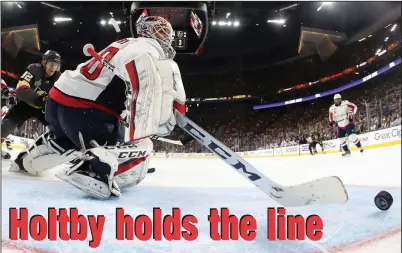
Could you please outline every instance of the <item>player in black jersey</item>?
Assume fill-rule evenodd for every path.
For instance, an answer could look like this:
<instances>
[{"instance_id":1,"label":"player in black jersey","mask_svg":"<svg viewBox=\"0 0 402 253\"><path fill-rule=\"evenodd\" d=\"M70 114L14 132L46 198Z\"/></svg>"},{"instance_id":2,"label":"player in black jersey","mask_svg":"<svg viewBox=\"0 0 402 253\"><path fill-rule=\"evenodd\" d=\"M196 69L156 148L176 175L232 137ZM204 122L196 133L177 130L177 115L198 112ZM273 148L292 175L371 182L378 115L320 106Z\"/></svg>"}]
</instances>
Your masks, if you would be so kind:
<instances>
[{"instance_id":1,"label":"player in black jersey","mask_svg":"<svg viewBox=\"0 0 402 253\"><path fill-rule=\"evenodd\" d=\"M48 96L48 93L60 76L61 57L56 51L49 50L43 55L41 63L30 64L27 68L24 74L20 78L16 90L16 95L19 101L17 104L10 108L10 109L1 123L1 139L2 143L8 135L12 133L15 128L19 125L21 125L30 118L35 118L41 121L44 125L48 125L44 116L44 109L45 102ZM2 159L10 159L10 154L2 150Z\"/></svg>"},{"instance_id":2,"label":"player in black jersey","mask_svg":"<svg viewBox=\"0 0 402 253\"><path fill-rule=\"evenodd\" d=\"M312 133L310 138L309 139L309 148L311 155L317 154L316 146L318 143L321 147L323 155L324 153L325 155L325 147L323 143L322 136L318 133Z\"/></svg>"}]
</instances>

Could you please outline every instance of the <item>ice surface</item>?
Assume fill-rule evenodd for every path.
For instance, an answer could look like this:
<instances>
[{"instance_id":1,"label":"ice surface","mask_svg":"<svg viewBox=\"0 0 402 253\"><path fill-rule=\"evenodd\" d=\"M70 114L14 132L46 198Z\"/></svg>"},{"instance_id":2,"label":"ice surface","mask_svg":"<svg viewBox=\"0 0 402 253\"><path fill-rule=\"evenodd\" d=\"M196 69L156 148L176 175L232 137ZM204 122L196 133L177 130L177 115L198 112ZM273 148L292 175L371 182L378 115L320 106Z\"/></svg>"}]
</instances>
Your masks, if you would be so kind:
<instances>
[{"instance_id":1,"label":"ice surface","mask_svg":"<svg viewBox=\"0 0 402 253\"><path fill-rule=\"evenodd\" d=\"M385 252L389 253L400 252L401 202L401 145L386 148L366 150L364 155L354 152L350 158L343 158L338 154L332 154L313 156L247 159L267 176L281 183L290 185L325 176L338 175L347 186L350 199L347 204L339 205L312 206L300 208L288 208L286 213L307 216L313 214L320 215L324 222L324 236L319 242L303 241L267 241L266 236L266 207L278 207L276 203L253 186L219 159L168 159L155 158L150 165L156 168L156 172L147 176L140 186L123 191L122 198L103 201L90 198L68 184L59 181L51 174L43 178L18 175L8 172L8 163L3 161L2 168L2 231L3 247L10 252L59 252L78 253L83 252L132 253L165 252L184 253L213 252L222 253L261 252L301 253L306 252ZM88 248L88 242L70 241L47 241L37 242L32 240L13 244L8 241L9 222L8 211L12 207L28 207L31 214L41 214L46 216L48 207L66 208L77 207L81 214L102 214L107 216L100 248L95 249ZM199 233L197 240L192 242L180 241L116 241L115 236L115 211L116 207L123 207L126 213L134 217L141 214L151 216L153 207L161 207L165 214L170 213L173 207L181 207L182 215L191 214L199 218L197 226ZM209 224L207 218L210 208L220 208L228 207L232 213L239 217L246 214L253 215L257 221L257 238L251 242L243 241L213 241L209 236ZM381 190L387 190L393 195L394 203L390 210L383 212L374 207L373 197ZM30 246L36 249L32 251L25 248ZM19 251L17 247L23 247L24 251Z\"/></svg>"}]
</instances>

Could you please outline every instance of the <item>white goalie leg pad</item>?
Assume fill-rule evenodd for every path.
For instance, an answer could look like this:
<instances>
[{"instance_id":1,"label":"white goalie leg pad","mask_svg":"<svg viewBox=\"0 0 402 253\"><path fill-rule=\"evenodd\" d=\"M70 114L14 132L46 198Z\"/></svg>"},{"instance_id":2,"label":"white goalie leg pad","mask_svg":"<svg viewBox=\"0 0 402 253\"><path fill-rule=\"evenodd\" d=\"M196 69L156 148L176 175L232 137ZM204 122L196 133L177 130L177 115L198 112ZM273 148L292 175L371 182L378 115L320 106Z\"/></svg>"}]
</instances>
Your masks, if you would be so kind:
<instances>
[{"instance_id":1,"label":"white goalie leg pad","mask_svg":"<svg viewBox=\"0 0 402 253\"><path fill-rule=\"evenodd\" d=\"M135 143L135 147L116 150L118 152L119 168L115 175L115 179L120 188L125 188L132 187L137 185L144 179L147 174L149 164L153 147L153 142L149 139L144 139Z\"/></svg>"},{"instance_id":2,"label":"white goalie leg pad","mask_svg":"<svg viewBox=\"0 0 402 253\"><path fill-rule=\"evenodd\" d=\"M85 153L81 158L71 162L71 167L64 168L56 174L57 177L79 189L89 195L98 198L106 199L113 195L118 197L121 195L119 187L114 179L114 175L118 168L118 161L115 153L102 147L96 147L85 152ZM89 171L88 166L88 160L92 159L97 159L101 162L106 164L110 167L110 171L107 172L107 180L103 180L93 172Z\"/></svg>"},{"instance_id":3,"label":"white goalie leg pad","mask_svg":"<svg viewBox=\"0 0 402 253\"><path fill-rule=\"evenodd\" d=\"M32 144L20 154L17 158L22 160L21 165L29 174L39 176L45 171L72 160L74 157L75 150L66 150L59 146L52 138L50 132L46 132L36 139L33 144ZM17 160L10 166L10 171L18 171L22 169L17 163Z\"/></svg>"}]
</instances>

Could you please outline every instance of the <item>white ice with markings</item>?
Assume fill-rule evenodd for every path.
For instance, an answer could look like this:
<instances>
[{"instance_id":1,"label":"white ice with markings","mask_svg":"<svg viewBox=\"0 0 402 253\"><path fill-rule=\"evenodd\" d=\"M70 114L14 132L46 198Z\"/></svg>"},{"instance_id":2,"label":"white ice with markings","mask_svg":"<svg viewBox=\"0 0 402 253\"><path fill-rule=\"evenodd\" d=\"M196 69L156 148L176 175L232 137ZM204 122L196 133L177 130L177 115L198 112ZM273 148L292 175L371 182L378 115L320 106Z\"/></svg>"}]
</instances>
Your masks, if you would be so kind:
<instances>
[{"instance_id":1,"label":"white ice with markings","mask_svg":"<svg viewBox=\"0 0 402 253\"><path fill-rule=\"evenodd\" d=\"M267 241L266 215L267 207L279 207L274 201L262 193L219 159L153 159L150 166L156 168L156 172L148 175L138 187L125 190L121 198L104 201L91 199L78 190L54 177L52 173L45 177L40 178L15 174L8 172L9 163L2 160L2 230L3 252L57 252L70 253L93 252L146 253L155 252L194 253L215 252L224 253L259 252L263 253L270 252L291 253L328 252L373 253L381 252L394 253L401 251L401 145L368 150L362 155L357 152L352 152L352 157L342 158L339 154L293 157L246 159L253 165L275 181L288 185L300 183L320 177L336 175L340 177L347 186L350 198L347 204L339 205L321 205L287 209L287 214L300 214L306 217L312 214L320 215L324 223L324 237L319 241ZM46 217L48 207L68 208L76 206L81 214L106 215L106 221L100 246L95 249L88 248L88 241L45 241L37 242L32 240L9 242L9 211L10 207L28 207L30 214L41 214ZM197 226L199 234L197 240L190 242L182 241L116 241L115 236L115 211L116 207L123 207L126 213L134 217L143 213L151 217L153 207L159 207L168 215L174 207L181 207L182 215L191 214L197 217L199 222ZM252 241L213 241L210 237L208 220L209 208L229 207L231 213L239 217L248 213L257 219L257 238ZM376 208L373 199L380 190L387 190L393 195L394 203L390 210L383 212Z\"/></svg>"}]
</instances>

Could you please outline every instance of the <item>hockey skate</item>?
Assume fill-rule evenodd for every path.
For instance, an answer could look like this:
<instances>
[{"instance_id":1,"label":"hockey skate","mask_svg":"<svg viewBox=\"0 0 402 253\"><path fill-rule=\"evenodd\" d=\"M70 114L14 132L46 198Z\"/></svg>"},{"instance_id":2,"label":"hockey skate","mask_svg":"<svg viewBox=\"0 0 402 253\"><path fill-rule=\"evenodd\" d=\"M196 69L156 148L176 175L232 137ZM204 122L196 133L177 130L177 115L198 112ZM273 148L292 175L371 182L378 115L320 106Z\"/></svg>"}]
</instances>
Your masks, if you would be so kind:
<instances>
[{"instance_id":1,"label":"hockey skate","mask_svg":"<svg viewBox=\"0 0 402 253\"><path fill-rule=\"evenodd\" d=\"M20 156L16 159L10 164L9 171L11 172L23 174L29 174L27 170L25 170L23 164L22 165L23 160L18 158L20 158Z\"/></svg>"},{"instance_id":2,"label":"hockey skate","mask_svg":"<svg viewBox=\"0 0 402 253\"><path fill-rule=\"evenodd\" d=\"M5 142L6 144L6 146L8 150L13 150L13 148L11 146L11 142L7 141Z\"/></svg>"},{"instance_id":3,"label":"hockey skate","mask_svg":"<svg viewBox=\"0 0 402 253\"><path fill-rule=\"evenodd\" d=\"M350 157L351 155L351 154L350 150L346 151L341 155L344 157Z\"/></svg>"},{"instance_id":4,"label":"hockey skate","mask_svg":"<svg viewBox=\"0 0 402 253\"><path fill-rule=\"evenodd\" d=\"M120 189L113 177L114 173L116 172L118 167L117 158L114 153L110 152L94 141L90 143L96 148L86 150L81 132L80 132L79 137L82 149L80 153L74 154L77 158L72 160L66 164L67 166L60 170L55 176L91 196L97 198L106 199L112 196L121 197ZM104 172L100 173L94 171L91 164L96 161L98 168L102 167Z\"/></svg>"},{"instance_id":5,"label":"hockey skate","mask_svg":"<svg viewBox=\"0 0 402 253\"><path fill-rule=\"evenodd\" d=\"M2 159L9 160L11 157L10 153L6 152L8 151L1 150L1 153Z\"/></svg>"}]
</instances>

